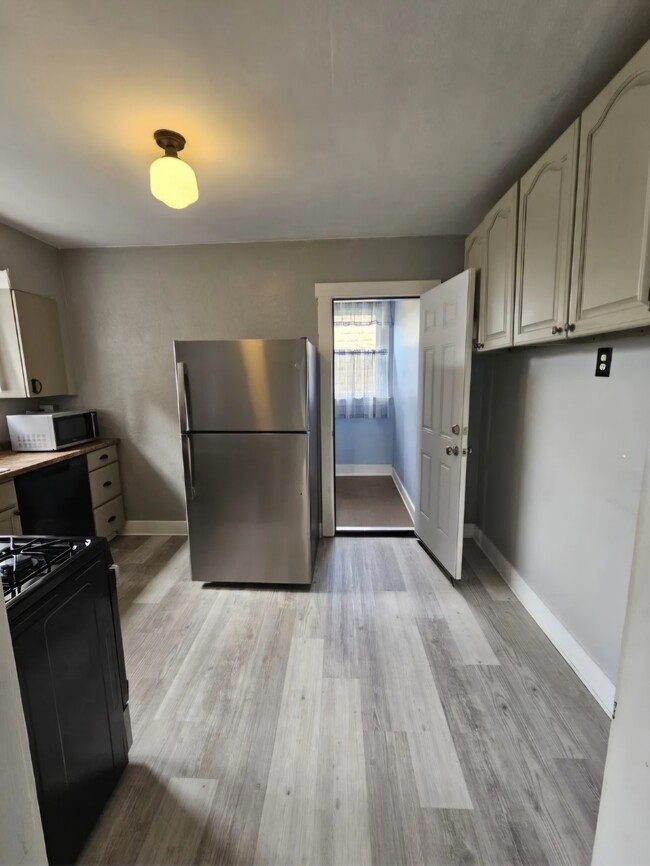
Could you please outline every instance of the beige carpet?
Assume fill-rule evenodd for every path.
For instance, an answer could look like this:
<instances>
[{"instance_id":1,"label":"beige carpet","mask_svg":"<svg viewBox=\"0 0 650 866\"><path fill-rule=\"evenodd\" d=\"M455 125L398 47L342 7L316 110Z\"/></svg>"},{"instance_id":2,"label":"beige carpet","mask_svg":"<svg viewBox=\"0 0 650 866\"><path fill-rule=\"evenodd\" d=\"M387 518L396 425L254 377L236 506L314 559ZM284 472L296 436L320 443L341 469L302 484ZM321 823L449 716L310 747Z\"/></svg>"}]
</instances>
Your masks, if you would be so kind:
<instances>
[{"instance_id":1,"label":"beige carpet","mask_svg":"<svg viewBox=\"0 0 650 866\"><path fill-rule=\"evenodd\" d=\"M336 526L341 527L412 527L412 521L392 478L388 476L336 476Z\"/></svg>"}]
</instances>

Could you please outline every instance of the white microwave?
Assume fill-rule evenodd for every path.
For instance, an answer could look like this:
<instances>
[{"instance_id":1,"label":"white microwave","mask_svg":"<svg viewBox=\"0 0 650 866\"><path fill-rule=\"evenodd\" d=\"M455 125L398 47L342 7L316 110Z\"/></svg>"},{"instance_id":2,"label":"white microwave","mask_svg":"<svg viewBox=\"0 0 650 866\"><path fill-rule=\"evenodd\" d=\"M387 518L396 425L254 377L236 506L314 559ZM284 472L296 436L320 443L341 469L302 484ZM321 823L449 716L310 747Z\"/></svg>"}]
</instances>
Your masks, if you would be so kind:
<instances>
[{"instance_id":1,"label":"white microwave","mask_svg":"<svg viewBox=\"0 0 650 866\"><path fill-rule=\"evenodd\" d=\"M55 451L79 445L96 439L99 434L96 410L73 410L64 412L20 414L7 416L7 422L13 451Z\"/></svg>"}]
</instances>

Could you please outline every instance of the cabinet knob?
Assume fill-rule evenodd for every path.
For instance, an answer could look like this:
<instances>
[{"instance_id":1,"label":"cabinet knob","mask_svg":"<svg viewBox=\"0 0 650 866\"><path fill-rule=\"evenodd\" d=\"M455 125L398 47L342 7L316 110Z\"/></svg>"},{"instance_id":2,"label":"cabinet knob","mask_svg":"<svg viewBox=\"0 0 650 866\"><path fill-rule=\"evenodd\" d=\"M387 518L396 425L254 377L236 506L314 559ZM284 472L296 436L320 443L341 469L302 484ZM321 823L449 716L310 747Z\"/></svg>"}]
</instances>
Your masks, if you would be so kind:
<instances>
[{"instance_id":1,"label":"cabinet knob","mask_svg":"<svg viewBox=\"0 0 650 866\"><path fill-rule=\"evenodd\" d=\"M574 323L570 323L566 322L564 327L567 332L574 332L576 327Z\"/></svg>"},{"instance_id":2,"label":"cabinet knob","mask_svg":"<svg viewBox=\"0 0 650 866\"><path fill-rule=\"evenodd\" d=\"M484 344L474 339L473 344L473 345L475 349L480 350L484 348Z\"/></svg>"},{"instance_id":3,"label":"cabinet knob","mask_svg":"<svg viewBox=\"0 0 650 866\"><path fill-rule=\"evenodd\" d=\"M564 329L560 324L560 326L554 325L551 330L552 334L554 335L562 333Z\"/></svg>"}]
</instances>

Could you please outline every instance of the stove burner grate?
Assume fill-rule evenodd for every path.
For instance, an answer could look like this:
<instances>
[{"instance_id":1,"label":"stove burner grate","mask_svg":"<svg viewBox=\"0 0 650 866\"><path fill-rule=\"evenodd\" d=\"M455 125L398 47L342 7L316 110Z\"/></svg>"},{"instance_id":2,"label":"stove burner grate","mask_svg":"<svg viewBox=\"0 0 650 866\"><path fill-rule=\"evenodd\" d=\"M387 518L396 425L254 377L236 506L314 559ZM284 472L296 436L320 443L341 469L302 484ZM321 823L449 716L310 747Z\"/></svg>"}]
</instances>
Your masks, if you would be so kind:
<instances>
[{"instance_id":1,"label":"stove burner grate","mask_svg":"<svg viewBox=\"0 0 650 866\"><path fill-rule=\"evenodd\" d=\"M71 559L81 550L91 544L90 539L70 539L40 536L32 537L14 536L0 536L0 574L5 602L6 603L27 589L35 585L54 571L60 564Z\"/></svg>"}]
</instances>

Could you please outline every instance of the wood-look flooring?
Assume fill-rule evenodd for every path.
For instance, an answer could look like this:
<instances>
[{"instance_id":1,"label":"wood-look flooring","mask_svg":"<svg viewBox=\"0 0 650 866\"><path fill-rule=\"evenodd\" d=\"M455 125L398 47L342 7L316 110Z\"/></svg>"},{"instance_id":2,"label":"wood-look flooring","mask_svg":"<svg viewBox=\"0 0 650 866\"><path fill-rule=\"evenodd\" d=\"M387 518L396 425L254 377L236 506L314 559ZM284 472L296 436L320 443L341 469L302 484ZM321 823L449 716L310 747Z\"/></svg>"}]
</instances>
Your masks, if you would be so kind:
<instances>
[{"instance_id":1,"label":"wood-look flooring","mask_svg":"<svg viewBox=\"0 0 650 866\"><path fill-rule=\"evenodd\" d=\"M335 486L336 522L338 527L353 527L412 528L413 522L391 476L337 476Z\"/></svg>"},{"instance_id":2,"label":"wood-look flooring","mask_svg":"<svg viewBox=\"0 0 650 866\"><path fill-rule=\"evenodd\" d=\"M590 859L608 731L607 717L477 549L470 542L463 583L452 586L414 539L340 538L322 541L314 583L309 590L222 588L190 582L186 542L183 538L121 537L112 546L121 570L119 588L134 734L129 766L81 858L87 864L470 864L588 864Z\"/></svg>"}]
</instances>

